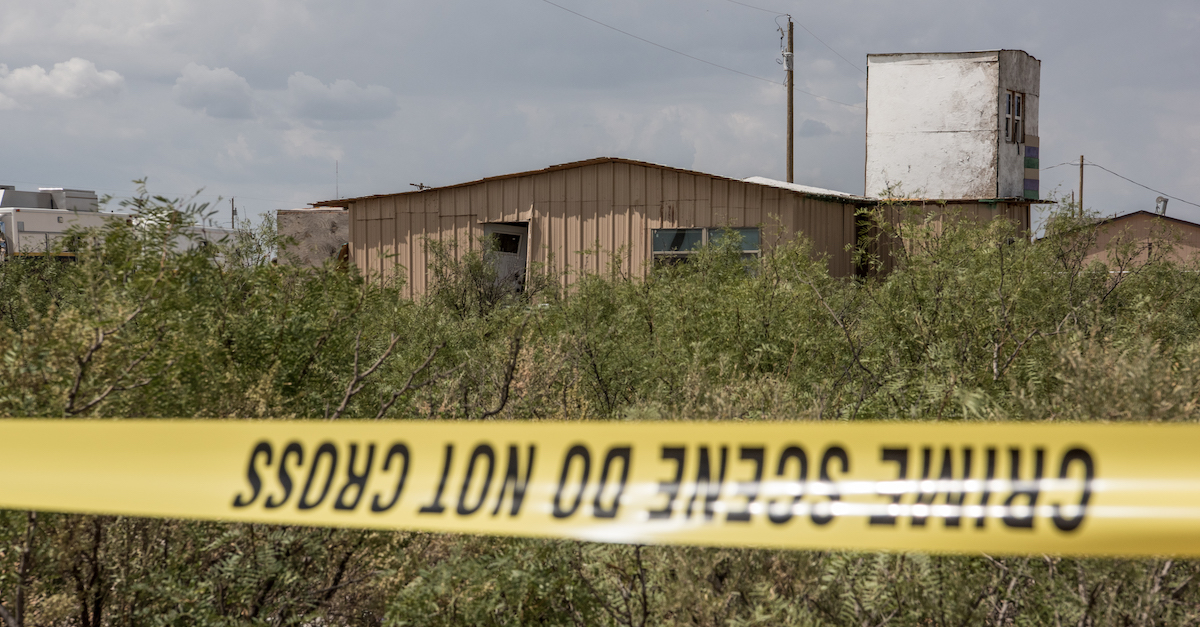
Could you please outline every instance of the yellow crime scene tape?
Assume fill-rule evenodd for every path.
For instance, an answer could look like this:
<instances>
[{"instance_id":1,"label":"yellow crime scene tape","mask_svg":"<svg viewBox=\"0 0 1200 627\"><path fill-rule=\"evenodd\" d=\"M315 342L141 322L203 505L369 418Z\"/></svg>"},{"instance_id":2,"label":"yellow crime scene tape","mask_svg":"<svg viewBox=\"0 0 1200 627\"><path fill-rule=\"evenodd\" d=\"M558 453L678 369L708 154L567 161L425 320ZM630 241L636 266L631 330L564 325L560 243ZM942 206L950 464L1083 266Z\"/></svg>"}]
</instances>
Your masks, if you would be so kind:
<instances>
[{"instance_id":1,"label":"yellow crime scene tape","mask_svg":"<svg viewBox=\"0 0 1200 627\"><path fill-rule=\"evenodd\" d=\"M1200 425L861 423L825 422L490 422L390 421L385 422L0 420L0 508L269 523L568 538L602 542L822 549L914 550L958 553L1200 556Z\"/></svg>"}]
</instances>

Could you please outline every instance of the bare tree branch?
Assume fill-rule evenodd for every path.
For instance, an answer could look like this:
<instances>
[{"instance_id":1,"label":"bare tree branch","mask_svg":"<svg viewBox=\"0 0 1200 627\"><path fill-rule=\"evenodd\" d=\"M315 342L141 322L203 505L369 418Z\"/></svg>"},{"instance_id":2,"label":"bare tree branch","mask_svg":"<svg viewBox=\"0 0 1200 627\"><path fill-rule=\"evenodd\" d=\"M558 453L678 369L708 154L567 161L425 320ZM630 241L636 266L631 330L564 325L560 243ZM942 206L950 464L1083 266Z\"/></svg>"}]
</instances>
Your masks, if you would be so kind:
<instances>
[{"instance_id":1,"label":"bare tree branch","mask_svg":"<svg viewBox=\"0 0 1200 627\"><path fill-rule=\"evenodd\" d=\"M132 388L119 388L118 384L135 367L149 355L149 351L126 368L116 383L82 409L76 409L75 404L80 388L96 354L103 346L107 339L121 332L144 312L146 306L154 294L156 288L163 278L166 270L165 261L166 250L164 249L160 263L160 270L148 289L135 308L113 327L109 329L97 328L95 338L89 345L83 356L76 358L76 372L72 386L68 393L65 411L70 414L77 414L95 405L113 392ZM159 340L161 340L163 329L159 328Z\"/></svg>"},{"instance_id":2,"label":"bare tree branch","mask_svg":"<svg viewBox=\"0 0 1200 627\"><path fill-rule=\"evenodd\" d=\"M33 545L37 524L37 511L28 511L27 516L27 521L25 537L20 550L20 557L18 569L17 588L14 620L17 627L24 627L25 619L25 608L28 594L27 589L29 585L29 573L32 567L33 559ZM6 616L5 621L9 622Z\"/></svg>"},{"instance_id":3,"label":"bare tree branch","mask_svg":"<svg viewBox=\"0 0 1200 627\"><path fill-rule=\"evenodd\" d=\"M75 397L74 393L68 397L68 404L64 411L70 414L75 415L86 411L103 401L112 393L131 390L146 386L153 382L155 378L153 375L131 385L123 386L119 384L141 363L151 355L161 340L165 330L160 327L158 336L155 341L147 351L127 365L113 383L109 385L90 401L79 407L74 407ZM176 360L170 360L162 370L167 370L174 364Z\"/></svg>"},{"instance_id":4,"label":"bare tree branch","mask_svg":"<svg viewBox=\"0 0 1200 627\"><path fill-rule=\"evenodd\" d=\"M500 413L506 406L518 359L521 348L524 331L529 319L529 314L527 314L514 335L510 357L506 370L504 383L501 390L501 397L498 405L495 409L486 411L481 415L480 419L485 419Z\"/></svg>"},{"instance_id":5,"label":"bare tree branch","mask_svg":"<svg viewBox=\"0 0 1200 627\"><path fill-rule=\"evenodd\" d=\"M400 339L399 335L391 334L388 346L375 362L363 372L359 373L360 344L362 332L360 328L356 336L355 352L352 377L347 386L345 394L340 404L329 419L334 420L339 419L346 410L352 398L360 392L366 385L365 380L379 368L392 354L396 345Z\"/></svg>"},{"instance_id":6,"label":"bare tree branch","mask_svg":"<svg viewBox=\"0 0 1200 627\"><path fill-rule=\"evenodd\" d=\"M389 400L382 404L374 420L382 419L400 396L431 384L457 370L461 365L435 374L413 386L413 381L417 375L426 370L431 364L440 350L446 346L444 342L434 348L422 364L410 374L405 384L400 390L393 392Z\"/></svg>"},{"instance_id":7,"label":"bare tree branch","mask_svg":"<svg viewBox=\"0 0 1200 627\"><path fill-rule=\"evenodd\" d=\"M815 284L808 280L803 281L810 286L823 306L828 311L835 322L843 332L851 349L854 360L858 367L871 377L874 382L878 385L878 379L874 373L861 362L859 355L862 349L855 346L854 342L848 328L825 300Z\"/></svg>"}]
</instances>

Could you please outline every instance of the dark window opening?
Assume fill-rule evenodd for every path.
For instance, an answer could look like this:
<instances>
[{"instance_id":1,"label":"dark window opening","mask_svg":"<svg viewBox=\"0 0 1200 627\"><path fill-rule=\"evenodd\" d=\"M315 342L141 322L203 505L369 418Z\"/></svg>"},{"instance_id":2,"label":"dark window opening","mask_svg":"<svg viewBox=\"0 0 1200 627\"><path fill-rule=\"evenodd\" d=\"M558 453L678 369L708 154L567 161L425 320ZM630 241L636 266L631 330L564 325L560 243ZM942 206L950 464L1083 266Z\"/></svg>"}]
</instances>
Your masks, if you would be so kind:
<instances>
[{"instance_id":1,"label":"dark window opening","mask_svg":"<svg viewBox=\"0 0 1200 627\"><path fill-rule=\"evenodd\" d=\"M497 233L493 235L495 241L496 251L503 253L518 254L520 242L520 235L504 233Z\"/></svg>"},{"instance_id":2,"label":"dark window opening","mask_svg":"<svg viewBox=\"0 0 1200 627\"><path fill-rule=\"evenodd\" d=\"M727 233L736 233L740 238L740 247L743 259L757 258L761 251L761 231L758 227L742 228L714 228L664 229L652 229L653 249L653 260L656 265L673 265L681 262L685 262L701 248L706 245L720 245Z\"/></svg>"}]
</instances>

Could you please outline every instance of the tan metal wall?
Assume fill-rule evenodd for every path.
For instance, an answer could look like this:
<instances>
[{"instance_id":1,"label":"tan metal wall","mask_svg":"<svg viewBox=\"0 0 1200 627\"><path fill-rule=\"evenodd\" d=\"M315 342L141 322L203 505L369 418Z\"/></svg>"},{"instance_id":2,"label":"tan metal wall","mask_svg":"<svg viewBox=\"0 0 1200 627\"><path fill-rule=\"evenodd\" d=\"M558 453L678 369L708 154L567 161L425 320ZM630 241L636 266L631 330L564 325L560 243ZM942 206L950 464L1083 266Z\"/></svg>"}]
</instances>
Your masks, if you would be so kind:
<instances>
[{"instance_id":1,"label":"tan metal wall","mask_svg":"<svg viewBox=\"0 0 1200 627\"><path fill-rule=\"evenodd\" d=\"M1166 244L1170 245L1169 259L1177 263L1195 262L1200 256L1200 225L1180 220L1163 217L1145 212L1139 212L1106 220L1097 225L1096 240L1087 253L1084 265L1099 262L1109 265L1111 270L1115 270L1122 255L1132 255L1125 261L1131 265L1144 264L1153 248ZM1129 245L1128 250L1118 252L1122 245ZM1161 247L1156 252L1163 253Z\"/></svg>"},{"instance_id":2,"label":"tan metal wall","mask_svg":"<svg viewBox=\"0 0 1200 627\"><path fill-rule=\"evenodd\" d=\"M698 227L763 227L764 248L769 248L801 232L813 241L814 253L827 255L831 273L840 277L854 272L846 245L855 242L855 204L806 196L792 191L697 173L615 160L609 160L424 191L344 201L350 207L352 259L365 274L374 277L406 276L405 295L420 296L430 287L429 257L424 240L438 241L455 249L457 257L478 247L485 222L529 222L531 262L546 265L560 275L566 287L582 273L606 272L616 260L622 270L643 277L651 265L651 229Z\"/></svg>"}]
</instances>

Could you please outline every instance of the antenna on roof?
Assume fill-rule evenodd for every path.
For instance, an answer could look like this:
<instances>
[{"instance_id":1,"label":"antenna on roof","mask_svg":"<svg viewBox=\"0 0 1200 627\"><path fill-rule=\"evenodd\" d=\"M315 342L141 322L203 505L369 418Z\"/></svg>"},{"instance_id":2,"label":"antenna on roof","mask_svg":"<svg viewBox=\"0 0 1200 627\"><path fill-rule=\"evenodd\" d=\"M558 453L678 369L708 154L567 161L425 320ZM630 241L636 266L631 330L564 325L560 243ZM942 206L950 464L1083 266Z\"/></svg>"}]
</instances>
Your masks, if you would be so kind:
<instances>
[{"instance_id":1,"label":"antenna on roof","mask_svg":"<svg viewBox=\"0 0 1200 627\"><path fill-rule=\"evenodd\" d=\"M1168 198L1159 195L1156 199L1156 203L1155 212L1156 214L1165 216L1168 202Z\"/></svg>"},{"instance_id":2,"label":"antenna on roof","mask_svg":"<svg viewBox=\"0 0 1200 627\"><path fill-rule=\"evenodd\" d=\"M432 188L433 187L425 185L422 183L410 183L410 186L416 187L421 191Z\"/></svg>"}]
</instances>

